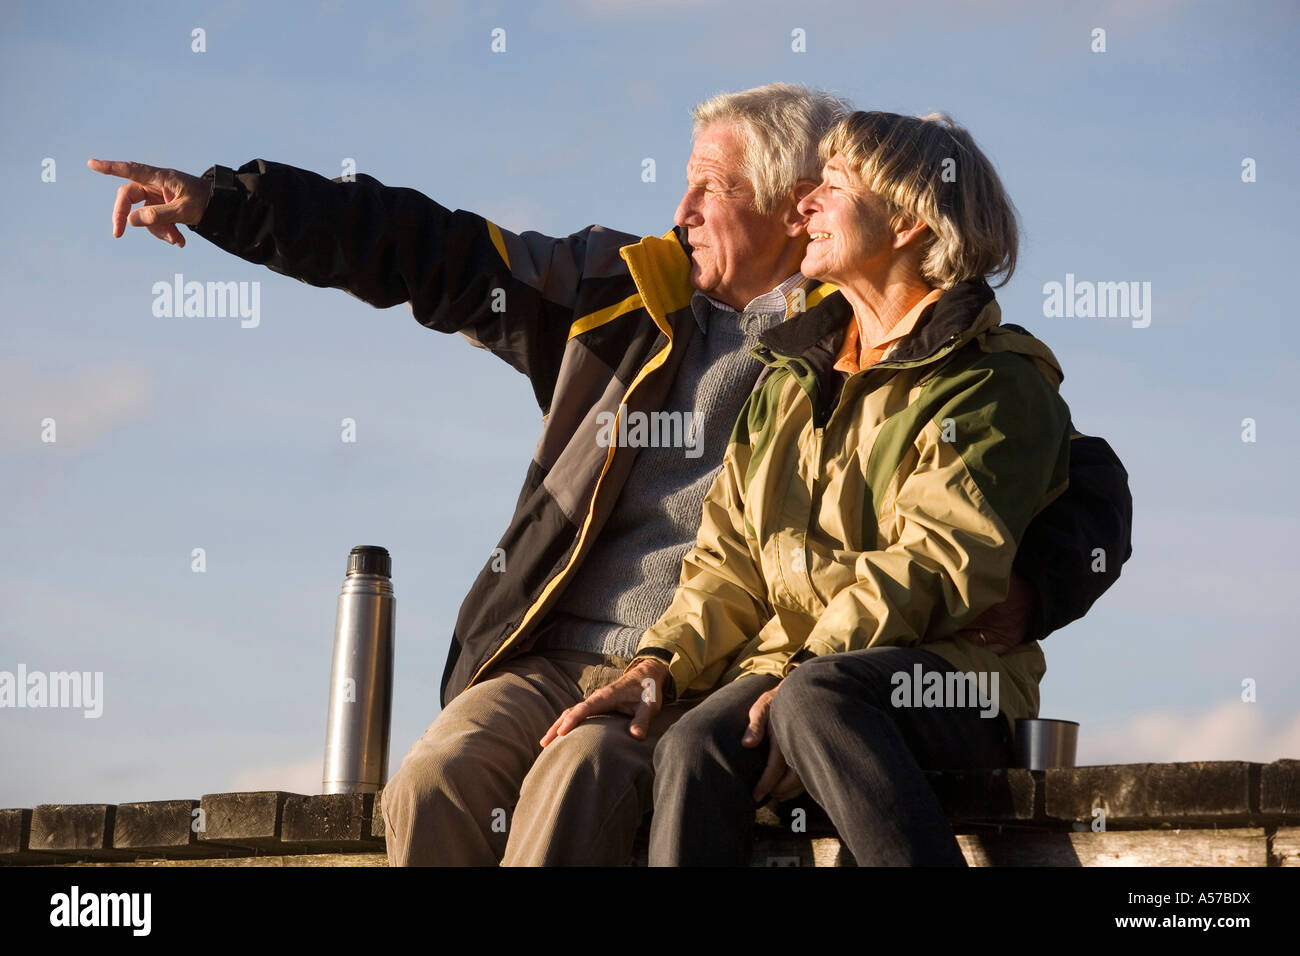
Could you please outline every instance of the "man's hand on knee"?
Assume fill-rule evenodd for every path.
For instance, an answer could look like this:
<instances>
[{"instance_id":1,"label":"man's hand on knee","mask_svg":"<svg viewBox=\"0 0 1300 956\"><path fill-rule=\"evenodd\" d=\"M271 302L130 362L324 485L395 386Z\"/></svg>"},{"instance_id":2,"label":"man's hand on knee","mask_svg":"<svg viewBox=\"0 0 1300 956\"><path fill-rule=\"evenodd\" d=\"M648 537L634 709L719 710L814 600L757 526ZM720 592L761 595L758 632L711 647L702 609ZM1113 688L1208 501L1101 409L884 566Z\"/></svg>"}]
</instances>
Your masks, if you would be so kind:
<instances>
[{"instance_id":1,"label":"man's hand on knee","mask_svg":"<svg viewBox=\"0 0 1300 956\"><path fill-rule=\"evenodd\" d=\"M563 711L539 743L543 747L572 730L589 717L607 713L623 713L631 716L629 731L634 737L644 739L649 731L649 724L662 707L662 689L668 674L668 668L660 661L642 660L637 662L615 681L597 690L582 702Z\"/></svg>"}]
</instances>

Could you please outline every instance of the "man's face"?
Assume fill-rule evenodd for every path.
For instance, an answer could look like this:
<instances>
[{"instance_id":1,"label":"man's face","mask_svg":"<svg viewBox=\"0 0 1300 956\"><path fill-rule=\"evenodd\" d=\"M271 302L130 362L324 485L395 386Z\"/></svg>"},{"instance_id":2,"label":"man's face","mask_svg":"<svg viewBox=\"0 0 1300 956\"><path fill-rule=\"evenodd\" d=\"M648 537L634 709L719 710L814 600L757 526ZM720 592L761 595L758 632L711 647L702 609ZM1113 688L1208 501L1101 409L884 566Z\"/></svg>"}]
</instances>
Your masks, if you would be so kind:
<instances>
[{"instance_id":1,"label":"man's face","mask_svg":"<svg viewBox=\"0 0 1300 956\"><path fill-rule=\"evenodd\" d=\"M836 154L824 167L822 183L800 201L798 210L808 217L807 228L810 239L801 266L804 275L842 285L851 285L887 274L894 252L894 236L889 208L881 197L867 189L845 166L840 156Z\"/></svg>"},{"instance_id":2,"label":"man's face","mask_svg":"<svg viewBox=\"0 0 1300 956\"><path fill-rule=\"evenodd\" d=\"M766 216L753 210L754 188L740 170L743 143L736 128L728 123L715 123L699 132L687 168L687 188L674 217L675 224L687 228L687 238L693 249L690 281L695 288L739 310L789 277L775 274L780 271L783 254L787 253L792 237L785 224L781 208ZM794 233L803 234L800 226Z\"/></svg>"}]
</instances>

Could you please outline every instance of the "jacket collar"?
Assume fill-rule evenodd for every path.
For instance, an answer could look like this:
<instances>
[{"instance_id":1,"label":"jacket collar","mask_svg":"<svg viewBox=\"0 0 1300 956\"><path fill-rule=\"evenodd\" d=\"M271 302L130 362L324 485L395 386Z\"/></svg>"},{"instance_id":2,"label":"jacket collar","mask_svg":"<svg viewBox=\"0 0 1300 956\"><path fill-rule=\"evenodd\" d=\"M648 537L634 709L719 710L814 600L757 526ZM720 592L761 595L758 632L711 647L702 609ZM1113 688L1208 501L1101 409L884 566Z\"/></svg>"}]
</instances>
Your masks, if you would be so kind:
<instances>
[{"instance_id":1,"label":"jacket collar","mask_svg":"<svg viewBox=\"0 0 1300 956\"><path fill-rule=\"evenodd\" d=\"M671 340L673 332L669 315L689 307L693 291L689 279L690 270L689 249L675 227L661 237L645 237L638 242L619 248L620 256L628 263L629 272L648 312L659 327Z\"/></svg>"},{"instance_id":2,"label":"jacket collar","mask_svg":"<svg viewBox=\"0 0 1300 956\"><path fill-rule=\"evenodd\" d=\"M992 290L983 279L956 284L923 312L910 335L903 339L880 365L919 363L962 339L968 339L998 324L997 309L985 310L995 300ZM837 291L803 314L792 318L760 336L761 346L784 356L818 359L837 355L852 314L851 307L841 292Z\"/></svg>"}]
</instances>

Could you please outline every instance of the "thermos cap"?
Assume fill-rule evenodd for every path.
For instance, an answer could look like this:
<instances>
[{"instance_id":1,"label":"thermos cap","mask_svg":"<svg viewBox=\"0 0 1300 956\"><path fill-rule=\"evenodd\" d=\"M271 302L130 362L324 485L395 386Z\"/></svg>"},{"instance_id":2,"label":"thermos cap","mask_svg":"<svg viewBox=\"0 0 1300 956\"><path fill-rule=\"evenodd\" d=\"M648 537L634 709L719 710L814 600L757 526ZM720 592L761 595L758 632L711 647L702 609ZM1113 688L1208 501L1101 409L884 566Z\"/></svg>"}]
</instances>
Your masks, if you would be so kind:
<instances>
[{"instance_id":1,"label":"thermos cap","mask_svg":"<svg viewBox=\"0 0 1300 956\"><path fill-rule=\"evenodd\" d=\"M358 546L353 548L348 557L347 574L372 574L381 576L386 578L391 577L391 557L385 548L377 546Z\"/></svg>"}]
</instances>

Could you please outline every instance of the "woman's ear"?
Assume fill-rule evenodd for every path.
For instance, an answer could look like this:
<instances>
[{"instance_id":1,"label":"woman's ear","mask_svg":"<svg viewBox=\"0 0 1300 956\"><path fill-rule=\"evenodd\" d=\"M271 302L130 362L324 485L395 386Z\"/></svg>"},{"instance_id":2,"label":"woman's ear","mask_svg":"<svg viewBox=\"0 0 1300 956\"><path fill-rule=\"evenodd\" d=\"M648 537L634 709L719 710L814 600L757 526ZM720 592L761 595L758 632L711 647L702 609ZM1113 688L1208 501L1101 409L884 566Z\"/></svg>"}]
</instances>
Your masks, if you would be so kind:
<instances>
[{"instance_id":1,"label":"woman's ear","mask_svg":"<svg viewBox=\"0 0 1300 956\"><path fill-rule=\"evenodd\" d=\"M916 241L924 241L925 233L929 232L929 226L919 219L900 214L893 219L891 226L894 233L894 249L901 249Z\"/></svg>"}]
</instances>

